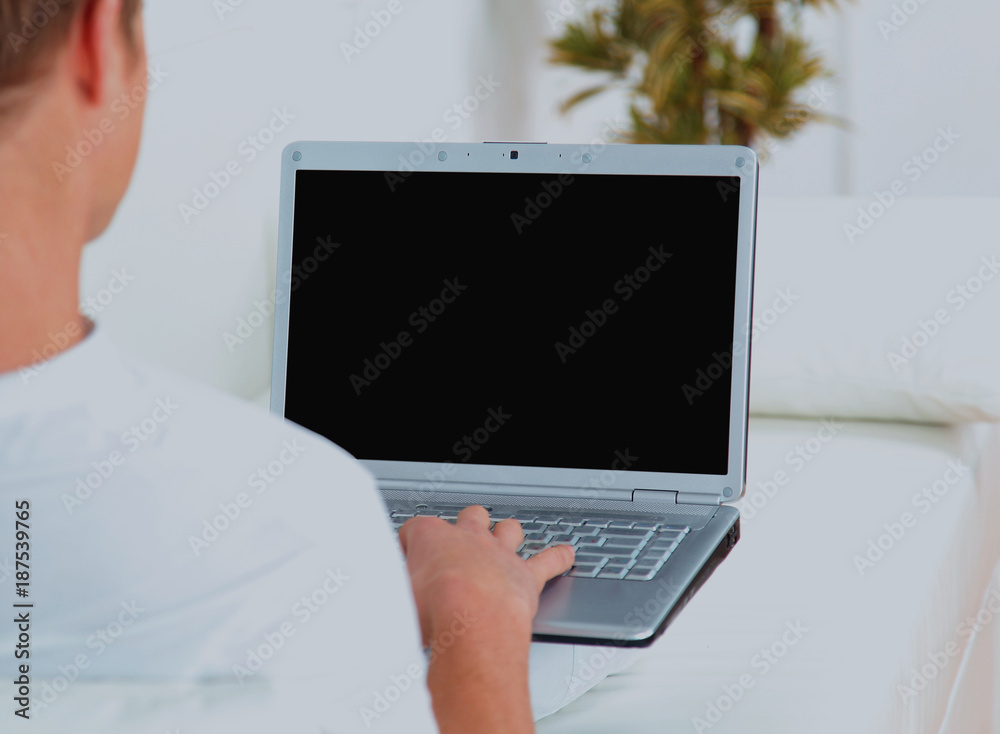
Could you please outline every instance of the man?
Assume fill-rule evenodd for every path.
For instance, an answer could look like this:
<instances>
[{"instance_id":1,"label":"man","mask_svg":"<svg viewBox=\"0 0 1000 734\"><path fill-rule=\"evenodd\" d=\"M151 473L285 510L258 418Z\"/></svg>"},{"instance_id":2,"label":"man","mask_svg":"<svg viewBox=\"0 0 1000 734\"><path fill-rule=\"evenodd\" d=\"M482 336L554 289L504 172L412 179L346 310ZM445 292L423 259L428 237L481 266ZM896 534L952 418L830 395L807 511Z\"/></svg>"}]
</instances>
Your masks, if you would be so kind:
<instances>
[{"instance_id":1,"label":"man","mask_svg":"<svg viewBox=\"0 0 1000 734\"><path fill-rule=\"evenodd\" d=\"M527 732L533 729L527 680L531 624L544 581L571 568L572 548L555 547L524 563L514 551L524 537L513 519L491 528L484 508L466 508L454 526L436 518L414 519L401 530L412 596L369 473L329 442L209 390L165 374L120 354L78 310L81 249L107 227L128 185L139 147L142 109L122 119L111 114L115 99L143 82L146 68L139 0L0 0L0 520L4 528L0 557L17 552L31 570L5 580L22 622L0 626L3 655L0 671L15 684L15 715L36 725L31 731L434 731L430 705L441 732ZM90 144L86 158L71 176L58 176L52 165L83 136Z\"/></svg>"}]
</instances>

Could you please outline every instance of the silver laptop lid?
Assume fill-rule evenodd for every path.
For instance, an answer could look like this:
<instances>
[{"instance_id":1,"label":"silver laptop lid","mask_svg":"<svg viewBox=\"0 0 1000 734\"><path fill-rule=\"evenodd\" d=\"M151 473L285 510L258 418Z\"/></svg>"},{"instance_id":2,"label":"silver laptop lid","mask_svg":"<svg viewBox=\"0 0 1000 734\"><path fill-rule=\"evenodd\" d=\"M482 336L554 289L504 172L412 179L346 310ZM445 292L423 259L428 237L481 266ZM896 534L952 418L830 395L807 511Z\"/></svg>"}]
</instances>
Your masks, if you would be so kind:
<instances>
[{"instance_id":1,"label":"silver laptop lid","mask_svg":"<svg viewBox=\"0 0 1000 734\"><path fill-rule=\"evenodd\" d=\"M283 152L271 409L343 446L369 466L384 486L588 497L677 492L677 501L717 504L738 499L744 490L753 262L758 162L751 149L730 146L348 143L298 142Z\"/></svg>"}]
</instances>

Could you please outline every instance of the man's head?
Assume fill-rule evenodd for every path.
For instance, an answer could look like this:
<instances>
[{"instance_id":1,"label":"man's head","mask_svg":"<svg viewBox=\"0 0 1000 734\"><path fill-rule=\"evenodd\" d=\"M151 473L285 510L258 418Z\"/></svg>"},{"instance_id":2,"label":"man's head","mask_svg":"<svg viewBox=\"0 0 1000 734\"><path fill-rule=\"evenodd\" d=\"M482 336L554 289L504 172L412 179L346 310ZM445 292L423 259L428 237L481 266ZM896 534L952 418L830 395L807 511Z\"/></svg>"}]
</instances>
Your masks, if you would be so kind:
<instances>
[{"instance_id":1,"label":"man's head","mask_svg":"<svg viewBox=\"0 0 1000 734\"><path fill-rule=\"evenodd\" d=\"M116 101L145 82L146 61L140 14L141 0L0 0L0 162L16 165L25 174L24 187L51 188L53 198L71 199L69 191L90 193L85 238L94 238L107 226L128 185L136 159L142 124L143 104L129 104L130 115L123 119ZM92 131L101 131L101 143L84 147L87 157L68 171L58 167L81 140L96 138Z\"/></svg>"},{"instance_id":2,"label":"man's head","mask_svg":"<svg viewBox=\"0 0 1000 734\"><path fill-rule=\"evenodd\" d=\"M44 72L53 51L65 44L73 19L91 4L85 0L0 0L0 38L4 39L0 47L0 89L20 85ZM142 0L123 0L121 18L122 31L130 42L135 42L135 19Z\"/></svg>"}]
</instances>

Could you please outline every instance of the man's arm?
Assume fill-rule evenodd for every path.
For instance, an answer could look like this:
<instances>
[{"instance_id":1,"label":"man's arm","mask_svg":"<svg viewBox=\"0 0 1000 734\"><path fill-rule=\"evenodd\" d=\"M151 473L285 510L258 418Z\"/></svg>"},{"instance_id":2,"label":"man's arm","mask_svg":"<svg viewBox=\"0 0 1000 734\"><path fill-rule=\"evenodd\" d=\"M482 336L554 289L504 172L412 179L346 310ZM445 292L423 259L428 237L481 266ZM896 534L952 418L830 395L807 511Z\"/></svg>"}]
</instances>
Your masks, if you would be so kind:
<instances>
[{"instance_id":1,"label":"man's arm","mask_svg":"<svg viewBox=\"0 0 1000 734\"><path fill-rule=\"evenodd\" d=\"M520 734L534 731L528 682L528 661L532 631L539 595L546 581L569 570L573 561L572 546L560 546L547 550L525 562L515 553L524 536L517 520L502 520L491 534L489 515L483 507L473 506L462 511L455 526L439 518L422 517L406 522L399 534L406 557L425 645L433 651L427 677L435 714L442 734L472 733L481 734Z\"/></svg>"}]
</instances>

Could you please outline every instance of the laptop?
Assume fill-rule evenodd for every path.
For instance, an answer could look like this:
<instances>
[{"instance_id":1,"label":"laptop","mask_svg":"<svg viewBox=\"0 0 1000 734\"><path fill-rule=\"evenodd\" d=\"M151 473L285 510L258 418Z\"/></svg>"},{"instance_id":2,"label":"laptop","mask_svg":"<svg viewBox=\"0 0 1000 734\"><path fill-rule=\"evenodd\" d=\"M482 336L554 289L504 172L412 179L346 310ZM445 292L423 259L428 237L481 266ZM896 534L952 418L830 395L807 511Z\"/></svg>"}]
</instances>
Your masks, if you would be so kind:
<instances>
[{"instance_id":1,"label":"laptop","mask_svg":"<svg viewBox=\"0 0 1000 734\"><path fill-rule=\"evenodd\" d=\"M732 505L744 492L748 404L751 310L758 165L754 152L744 147L710 146L297 142L283 152L271 410L339 444L372 470L395 528L416 514L452 519L471 503L487 507L494 521L514 516L525 530L522 558L560 542L576 546L575 568L545 585L534 625L534 640L643 647L658 637L739 539L739 513Z\"/></svg>"}]
</instances>

